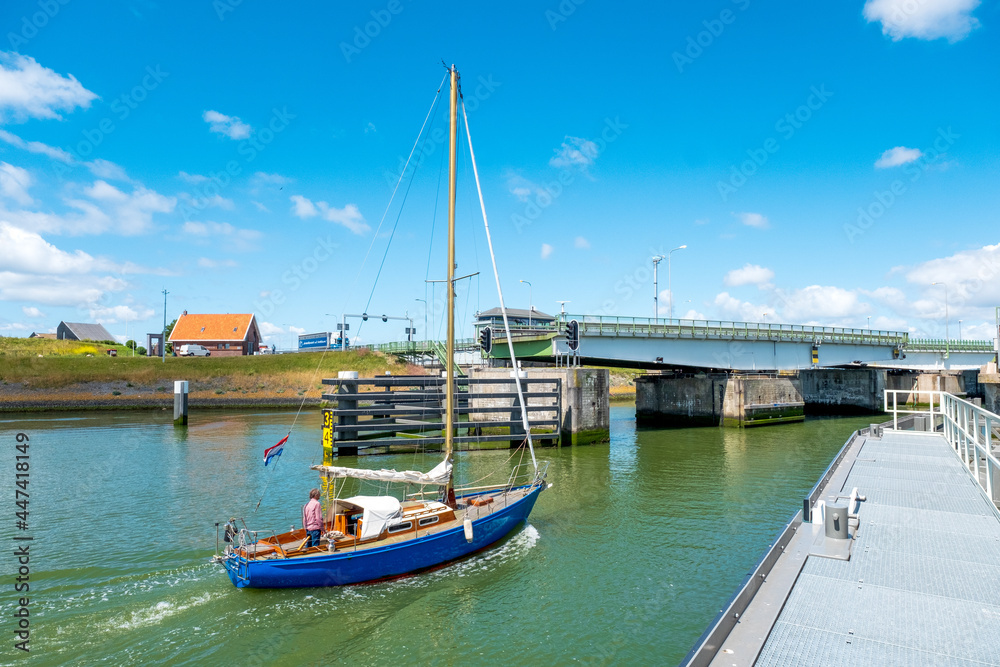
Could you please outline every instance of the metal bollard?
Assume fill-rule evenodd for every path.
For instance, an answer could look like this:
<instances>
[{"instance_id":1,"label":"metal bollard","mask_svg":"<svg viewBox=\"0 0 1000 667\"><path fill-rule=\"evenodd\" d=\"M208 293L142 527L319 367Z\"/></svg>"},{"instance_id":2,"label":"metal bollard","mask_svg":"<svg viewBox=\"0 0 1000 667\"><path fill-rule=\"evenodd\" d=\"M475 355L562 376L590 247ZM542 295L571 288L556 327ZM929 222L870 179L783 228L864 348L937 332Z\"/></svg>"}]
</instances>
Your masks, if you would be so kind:
<instances>
[{"instance_id":1,"label":"metal bollard","mask_svg":"<svg viewBox=\"0 0 1000 667\"><path fill-rule=\"evenodd\" d=\"M173 422L175 426L186 426L188 423L188 381L174 381L174 405Z\"/></svg>"},{"instance_id":2,"label":"metal bollard","mask_svg":"<svg viewBox=\"0 0 1000 667\"><path fill-rule=\"evenodd\" d=\"M825 510L826 516L825 529L825 533L828 538L839 539L848 539L848 509L846 505L840 502L832 502L827 504Z\"/></svg>"}]
</instances>

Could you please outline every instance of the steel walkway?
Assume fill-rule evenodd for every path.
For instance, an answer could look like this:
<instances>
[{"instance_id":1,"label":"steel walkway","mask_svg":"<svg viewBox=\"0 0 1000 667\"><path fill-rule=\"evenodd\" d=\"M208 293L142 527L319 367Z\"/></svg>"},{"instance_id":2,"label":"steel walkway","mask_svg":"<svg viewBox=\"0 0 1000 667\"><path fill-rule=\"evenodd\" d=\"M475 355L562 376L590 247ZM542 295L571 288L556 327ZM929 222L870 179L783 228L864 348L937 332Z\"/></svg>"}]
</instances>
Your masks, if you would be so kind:
<instances>
[{"instance_id":1,"label":"steel walkway","mask_svg":"<svg viewBox=\"0 0 1000 667\"><path fill-rule=\"evenodd\" d=\"M992 433L1000 417L957 397L935 391L935 403L923 411L898 409L891 426L915 424L917 431L871 428L853 435L791 522L686 660L686 665L777 666L1000 665L1000 466ZM849 495L854 489L866 500L848 504L858 517L849 521L850 539L832 540L825 535L821 505Z\"/></svg>"}]
</instances>

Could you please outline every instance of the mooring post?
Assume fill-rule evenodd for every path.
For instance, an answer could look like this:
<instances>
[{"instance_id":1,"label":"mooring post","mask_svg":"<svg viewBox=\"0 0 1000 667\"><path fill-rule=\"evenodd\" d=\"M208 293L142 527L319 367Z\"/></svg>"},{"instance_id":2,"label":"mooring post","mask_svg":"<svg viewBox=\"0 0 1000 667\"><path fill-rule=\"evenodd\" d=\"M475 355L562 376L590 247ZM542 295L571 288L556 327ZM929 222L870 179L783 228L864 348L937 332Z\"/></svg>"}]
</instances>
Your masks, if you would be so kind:
<instances>
[{"instance_id":1,"label":"mooring post","mask_svg":"<svg viewBox=\"0 0 1000 667\"><path fill-rule=\"evenodd\" d=\"M360 374L356 371L339 371L338 376L338 395L357 395L359 386L357 381ZM336 432L335 437L337 441L356 441L358 437L358 432L354 430L345 430L344 426L356 425L358 421L357 416L339 414L338 419L339 428ZM343 398L337 397L337 410L355 410L358 406L357 398ZM337 456L355 456L359 453L357 445L344 446L337 444Z\"/></svg>"},{"instance_id":2,"label":"mooring post","mask_svg":"<svg viewBox=\"0 0 1000 667\"><path fill-rule=\"evenodd\" d=\"M189 385L188 381L174 381L174 405L173 422L175 426L186 426L188 422L188 395Z\"/></svg>"}]
</instances>

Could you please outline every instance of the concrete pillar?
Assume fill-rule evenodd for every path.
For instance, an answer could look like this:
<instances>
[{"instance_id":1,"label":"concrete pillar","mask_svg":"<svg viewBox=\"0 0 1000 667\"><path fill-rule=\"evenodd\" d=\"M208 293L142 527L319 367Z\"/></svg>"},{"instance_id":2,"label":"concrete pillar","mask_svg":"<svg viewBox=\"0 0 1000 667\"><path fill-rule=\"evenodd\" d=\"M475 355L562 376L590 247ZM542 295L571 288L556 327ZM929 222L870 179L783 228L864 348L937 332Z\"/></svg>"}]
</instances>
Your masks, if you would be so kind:
<instances>
[{"instance_id":1,"label":"concrete pillar","mask_svg":"<svg viewBox=\"0 0 1000 667\"><path fill-rule=\"evenodd\" d=\"M561 412L559 416L561 445L574 445L607 442L610 438L610 378L608 369L568 368L530 368L521 370L531 379L559 379L561 383ZM472 369L472 377L486 377L509 378L512 371L508 369ZM476 394L484 398L472 398L473 406L494 404L488 397L489 385L475 386ZM498 413L473 413L474 420L489 420L490 416ZM498 391L514 391L513 381L508 385L495 385ZM529 415L536 417L547 413L533 410ZM528 405L539 405L535 399L527 399ZM505 419L508 415L499 413L498 419ZM510 406L517 402L514 398Z\"/></svg>"},{"instance_id":2,"label":"concrete pillar","mask_svg":"<svg viewBox=\"0 0 1000 667\"><path fill-rule=\"evenodd\" d=\"M174 401L173 422L175 426L186 426L188 423L188 399L189 385L188 381L174 381Z\"/></svg>"},{"instance_id":3,"label":"concrete pillar","mask_svg":"<svg viewBox=\"0 0 1000 667\"><path fill-rule=\"evenodd\" d=\"M693 375L650 375L636 378L636 412L638 424L674 427L719 426L745 427L804 420L804 404L798 378L793 376L733 376L700 373Z\"/></svg>"},{"instance_id":4,"label":"concrete pillar","mask_svg":"<svg viewBox=\"0 0 1000 667\"><path fill-rule=\"evenodd\" d=\"M886 386L887 371L883 369L869 368L855 368L845 369L832 368L828 369L808 369L800 371L799 375L801 386L802 398L809 414L869 414L882 412L884 390Z\"/></svg>"}]
</instances>

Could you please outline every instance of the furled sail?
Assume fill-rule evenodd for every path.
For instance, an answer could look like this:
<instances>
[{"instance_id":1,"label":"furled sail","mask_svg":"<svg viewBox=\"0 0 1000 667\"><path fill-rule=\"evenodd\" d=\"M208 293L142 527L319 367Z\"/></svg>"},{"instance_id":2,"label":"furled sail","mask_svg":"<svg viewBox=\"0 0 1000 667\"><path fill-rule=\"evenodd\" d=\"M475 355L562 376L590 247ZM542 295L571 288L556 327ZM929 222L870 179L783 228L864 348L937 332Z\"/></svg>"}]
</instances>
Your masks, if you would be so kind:
<instances>
[{"instance_id":1,"label":"furled sail","mask_svg":"<svg viewBox=\"0 0 1000 667\"><path fill-rule=\"evenodd\" d=\"M352 478L364 480L414 484L446 486L451 476L452 467L449 461L444 460L429 472L425 473L417 471L398 471L390 469L362 469L323 465L312 465L311 469L319 471L331 477L344 478Z\"/></svg>"}]
</instances>

